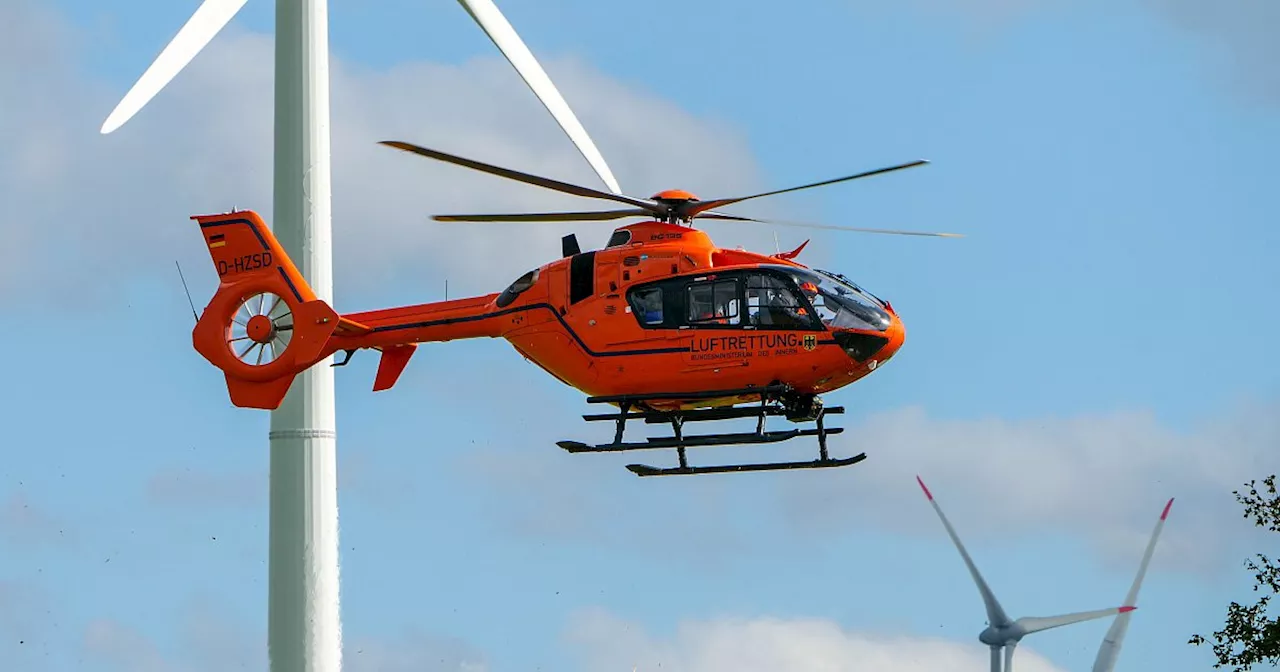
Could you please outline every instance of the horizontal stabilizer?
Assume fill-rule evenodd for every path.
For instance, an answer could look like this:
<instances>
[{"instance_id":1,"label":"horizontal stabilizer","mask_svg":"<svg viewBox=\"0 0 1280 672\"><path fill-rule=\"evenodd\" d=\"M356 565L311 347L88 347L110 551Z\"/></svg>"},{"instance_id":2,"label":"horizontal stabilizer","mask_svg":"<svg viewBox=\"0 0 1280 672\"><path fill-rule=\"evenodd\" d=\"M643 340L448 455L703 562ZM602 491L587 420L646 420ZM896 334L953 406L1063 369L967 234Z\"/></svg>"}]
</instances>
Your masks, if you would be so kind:
<instances>
[{"instance_id":1,"label":"horizontal stabilizer","mask_svg":"<svg viewBox=\"0 0 1280 672\"><path fill-rule=\"evenodd\" d=\"M390 389L398 380L409 360L416 350L417 344L405 344L383 347L374 383L373 392Z\"/></svg>"},{"instance_id":2,"label":"horizontal stabilizer","mask_svg":"<svg viewBox=\"0 0 1280 672\"><path fill-rule=\"evenodd\" d=\"M345 317L339 316L338 321L338 325L335 331L335 335L351 337L364 335L372 332L374 330L370 327Z\"/></svg>"}]
</instances>

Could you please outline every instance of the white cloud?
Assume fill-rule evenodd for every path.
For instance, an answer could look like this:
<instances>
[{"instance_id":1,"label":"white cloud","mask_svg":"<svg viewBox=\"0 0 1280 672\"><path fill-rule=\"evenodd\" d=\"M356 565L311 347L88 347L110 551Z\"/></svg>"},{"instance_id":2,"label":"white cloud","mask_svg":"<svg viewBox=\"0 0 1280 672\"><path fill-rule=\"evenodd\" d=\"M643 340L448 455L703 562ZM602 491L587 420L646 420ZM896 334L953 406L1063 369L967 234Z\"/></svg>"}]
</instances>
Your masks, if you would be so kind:
<instances>
[{"instance_id":1,"label":"white cloud","mask_svg":"<svg viewBox=\"0 0 1280 672\"><path fill-rule=\"evenodd\" d=\"M268 666L265 632L242 625L211 603L195 600L188 602L177 620L177 637L171 646L162 645L154 634L110 618L91 621L83 634L81 648L87 661L104 669L125 672L208 672L227 670L266 671ZM345 635L344 640L343 669L355 672L485 672L488 668L484 654L460 639L411 630L395 638Z\"/></svg>"},{"instance_id":2,"label":"white cloud","mask_svg":"<svg viewBox=\"0 0 1280 672\"><path fill-rule=\"evenodd\" d=\"M416 631L405 633L394 639L357 638L345 645L343 668L352 672L487 672L489 668L485 655L461 639L450 637L443 637Z\"/></svg>"},{"instance_id":3,"label":"white cloud","mask_svg":"<svg viewBox=\"0 0 1280 672\"><path fill-rule=\"evenodd\" d=\"M647 672L775 672L779 670L803 670L807 672L933 672L941 670L986 670L990 651L975 640L972 644L937 638L851 632L830 621L821 619L784 619L771 617L727 618L680 622L673 637L655 637L640 627L602 610L589 610L575 616L565 636L582 661L581 669L602 672L609 670ZM1022 672L1057 672L1061 671L1024 644L1015 653L1015 666Z\"/></svg>"},{"instance_id":4,"label":"white cloud","mask_svg":"<svg viewBox=\"0 0 1280 672\"><path fill-rule=\"evenodd\" d=\"M53 611L53 601L48 592L27 583L0 577L0 660L6 661L6 669L17 669L37 672L50 668L49 658L58 654L60 636L58 618Z\"/></svg>"},{"instance_id":5,"label":"white cloud","mask_svg":"<svg viewBox=\"0 0 1280 672\"><path fill-rule=\"evenodd\" d=\"M505 497L487 504L511 534L583 538L644 554L652 549L631 539L659 534L689 560L729 562L759 542L766 524L770 534L825 539L833 527L862 526L946 543L946 535L915 480L917 473L928 484L967 545L978 555L991 544L1055 535L1082 541L1109 570L1128 577L1134 570L1167 499L1176 500L1157 552L1158 571L1218 572L1234 569L1255 533L1231 493L1247 481L1274 471L1273 448L1280 443L1280 416L1276 404L1243 406L1183 431L1174 430L1147 412L1128 411L1012 421L993 418L955 420L934 418L918 407L836 418L831 424L846 428L829 442L833 456L868 453L868 460L850 467L823 471L708 476L697 486L637 479L621 470L630 461L666 465L675 459L670 450L622 455L567 455L552 446L556 439L610 441L613 427L591 427L577 420L578 406L554 403L513 427L491 427L478 438L484 447L459 458L479 486ZM705 464L813 458L814 441L799 439L778 446L700 449L689 454L691 462ZM749 500L753 507L773 507L783 514L780 524L758 519L749 526L725 514ZM754 423L717 426L714 431L750 431ZM655 491L640 510L632 497ZM494 404L517 403L500 396Z\"/></svg>"},{"instance_id":6,"label":"white cloud","mask_svg":"<svg viewBox=\"0 0 1280 672\"><path fill-rule=\"evenodd\" d=\"M266 502L268 480L266 471L213 471L187 468L164 468L149 477L146 484L146 495L151 502L165 507L182 506L215 506L226 505L259 507Z\"/></svg>"},{"instance_id":7,"label":"white cloud","mask_svg":"<svg viewBox=\"0 0 1280 672\"><path fill-rule=\"evenodd\" d=\"M236 469L215 469L206 467L176 466L161 467L148 477L145 484L145 495L148 501L163 508L185 507L200 508L245 507L256 510L267 505L269 490L269 472L265 465L261 467ZM413 479L395 468L371 460L356 444L339 455L338 486L345 499L354 497L363 503L393 510L403 504L404 498L412 491ZM0 528L5 523L5 509L0 509ZM11 503L10 511L17 505Z\"/></svg>"},{"instance_id":8,"label":"white cloud","mask_svg":"<svg viewBox=\"0 0 1280 672\"><path fill-rule=\"evenodd\" d=\"M15 546L31 546L60 543L67 541L67 522L50 513L38 504L32 502L25 492L19 490L13 492L0 507L0 538Z\"/></svg>"},{"instance_id":9,"label":"white cloud","mask_svg":"<svg viewBox=\"0 0 1280 672\"><path fill-rule=\"evenodd\" d=\"M821 530L835 518L845 519L850 511L876 511L867 519L893 530L939 536L945 534L914 479L921 475L968 546L1020 536L1065 533L1087 540L1112 567L1134 568L1167 499L1177 498L1160 542L1160 567L1184 569L1219 569L1239 555L1237 543L1252 533L1231 493L1243 483L1274 470L1274 447L1280 444L1280 414L1275 404L1242 407L1184 433L1169 429L1149 413L1129 412L1011 421L997 419L937 420L916 407L877 414L853 426L833 442L833 451L842 454L866 450L869 459L853 468L858 474L819 474L807 479L778 479L794 526Z\"/></svg>"},{"instance_id":10,"label":"white cloud","mask_svg":"<svg viewBox=\"0 0 1280 672\"><path fill-rule=\"evenodd\" d=\"M86 76L80 64L107 56L73 49L67 26L49 7L22 0L0 6L0 34L7 53L30 47L50 57L37 69L28 55L0 60L1 136L14 139L0 158L0 196L6 204L0 293L31 292L78 296L81 303L99 301L141 270L172 275L172 258L208 265L188 216L240 207L271 214L272 38L230 26L128 125L105 138L97 133L103 119L128 88ZM334 59L332 66L335 271L339 297L376 288L384 296L393 277L420 281L424 275L447 275L461 291L497 291L522 270L559 256L558 236L576 228L584 245L602 245L613 225L454 225L429 222L429 214L461 211L484 212L553 207L610 208L611 204L570 197L410 155L374 144L381 139L400 139L552 177L599 187L598 178L500 55L458 64L415 62L375 71ZM698 118L647 92L633 90L572 59L545 59L545 66L582 119L628 192L643 196L677 185L707 196L747 193L762 185L744 139L719 120ZM766 230L735 228L735 239L773 248ZM198 299L210 276L202 269L192 283ZM155 35L157 50L170 35ZM38 86L41 96L21 95Z\"/></svg>"},{"instance_id":11,"label":"white cloud","mask_svg":"<svg viewBox=\"0 0 1280 672\"><path fill-rule=\"evenodd\" d=\"M1148 9L1156 20L1168 23L1206 46L1203 75L1215 85L1225 85L1246 99L1269 105L1280 104L1280 71L1273 66L1280 58L1280 41L1274 38L1280 22L1280 4L1267 0L1227 0L1223 2L1206 2L1202 0L1138 0L1139 5ZM912 7L964 20L956 25L978 39L990 39L993 34L1010 29L1017 21L1037 12L1053 12L1067 10L1092 12L1104 21L1116 10L1113 2L1050 0L907 0ZM868 12L886 12L872 3L859 2L859 9Z\"/></svg>"},{"instance_id":12,"label":"white cloud","mask_svg":"<svg viewBox=\"0 0 1280 672\"><path fill-rule=\"evenodd\" d=\"M1274 65L1280 58L1280 42L1275 37L1280 24L1280 4L1266 0L1228 0L1224 2L1203 2L1196 0L1143 0L1146 4L1184 31L1197 35L1214 47L1213 65L1233 88L1253 100L1273 105L1280 104L1280 73Z\"/></svg>"}]
</instances>

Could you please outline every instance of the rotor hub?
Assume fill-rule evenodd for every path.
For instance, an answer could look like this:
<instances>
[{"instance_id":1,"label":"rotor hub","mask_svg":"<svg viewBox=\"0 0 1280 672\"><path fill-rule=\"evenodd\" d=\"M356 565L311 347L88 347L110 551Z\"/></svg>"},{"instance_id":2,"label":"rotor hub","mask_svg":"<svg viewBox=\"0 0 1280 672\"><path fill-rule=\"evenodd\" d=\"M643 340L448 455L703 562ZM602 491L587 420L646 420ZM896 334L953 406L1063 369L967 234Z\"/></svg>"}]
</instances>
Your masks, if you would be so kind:
<instances>
[{"instance_id":1,"label":"rotor hub","mask_svg":"<svg viewBox=\"0 0 1280 672\"><path fill-rule=\"evenodd\" d=\"M682 201L695 201L699 200L696 196L689 192L677 189L663 191L653 195L651 199L657 201L679 202Z\"/></svg>"},{"instance_id":2,"label":"rotor hub","mask_svg":"<svg viewBox=\"0 0 1280 672\"><path fill-rule=\"evenodd\" d=\"M271 319L265 315L255 315L248 320L246 327L246 333L249 338L255 342L261 344L266 344L272 341L276 334L276 329Z\"/></svg>"}]
</instances>

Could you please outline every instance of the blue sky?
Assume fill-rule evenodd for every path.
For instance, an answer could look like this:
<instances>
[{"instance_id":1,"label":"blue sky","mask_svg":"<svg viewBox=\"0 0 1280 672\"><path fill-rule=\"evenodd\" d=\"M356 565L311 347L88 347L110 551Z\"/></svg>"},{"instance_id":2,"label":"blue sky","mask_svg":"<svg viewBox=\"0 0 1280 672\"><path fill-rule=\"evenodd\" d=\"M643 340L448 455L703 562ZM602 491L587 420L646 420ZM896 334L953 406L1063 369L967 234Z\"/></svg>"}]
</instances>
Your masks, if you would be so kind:
<instances>
[{"instance_id":1,"label":"blue sky","mask_svg":"<svg viewBox=\"0 0 1280 672\"><path fill-rule=\"evenodd\" d=\"M581 395L555 382L496 340L425 346L393 391L370 394L375 358L359 357L338 373L344 626L348 669L530 670L751 669L710 642L752 643L756 662L787 659L787 642L805 641L810 659L858 671L899 637L943 639L939 655L965 669L985 669L982 602L913 478L922 473L1012 615L1043 615L1115 605L1124 595L1161 506L1177 498L1132 623L1120 669L1201 670L1211 657L1184 642L1218 625L1226 603L1249 589L1240 561L1258 546L1229 491L1274 469L1280 380L1276 359L1277 209L1280 91L1269 69L1268 15L1230 2L1199 11L1178 0L1103 2L809 3L802 12L776 3L507 1L499 5L558 84L630 194L682 187L708 198L796 184L924 156L932 166L734 210L851 225L965 232L948 241L778 228L784 248L814 238L799 260L844 272L894 304L907 323L907 344L891 366L828 399L850 408L838 451L871 456L847 471L636 480L614 456L566 456L553 441L594 436ZM264 669L267 414L231 408L221 376L190 348L190 314L172 263L180 260L199 308L216 284L188 215L245 206L270 214L270 2L254 0L201 57L127 126L105 139L96 132L106 115L197 3L12 2L0 11L0 138L0 194L8 205L0 282L9 384L3 387L10 449L0 474L0 654L26 671ZM336 305L346 311L440 298L493 291L558 253L561 228L431 226L428 213L545 207L557 198L452 168L421 165L372 144L393 137L594 186L591 170L456 2L333 2ZM1020 669L1088 670L1107 620L1031 636L1018 651ZM707 225L720 245L772 249L771 228ZM737 461L757 454L717 449L701 459ZM600 246L609 232L577 226L583 242Z\"/></svg>"}]
</instances>

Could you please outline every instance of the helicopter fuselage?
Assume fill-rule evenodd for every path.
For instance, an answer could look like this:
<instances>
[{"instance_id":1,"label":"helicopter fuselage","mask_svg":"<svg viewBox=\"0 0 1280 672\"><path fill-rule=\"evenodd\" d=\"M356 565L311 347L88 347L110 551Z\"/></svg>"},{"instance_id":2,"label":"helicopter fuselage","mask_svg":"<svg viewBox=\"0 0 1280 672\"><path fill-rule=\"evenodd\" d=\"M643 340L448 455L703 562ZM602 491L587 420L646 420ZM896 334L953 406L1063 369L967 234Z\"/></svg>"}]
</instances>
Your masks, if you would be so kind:
<instances>
[{"instance_id":1,"label":"helicopter fuselage","mask_svg":"<svg viewBox=\"0 0 1280 672\"><path fill-rule=\"evenodd\" d=\"M524 274L499 294L343 316L374 331L348 340L337 334L329 350L483 337L504 337L519 353L565 384L591 395L701 392L785 383L800 394L818 394L841 388L869 374L894 355L904 342L904 326L891 307L840 276L812 270L783 256L717 248L705 232L677 224L652 221L618 228L604 249L573 253ZM720 406L742 403L746 398L728 397L672 406Z\"/></svg>"}]
</instances>

